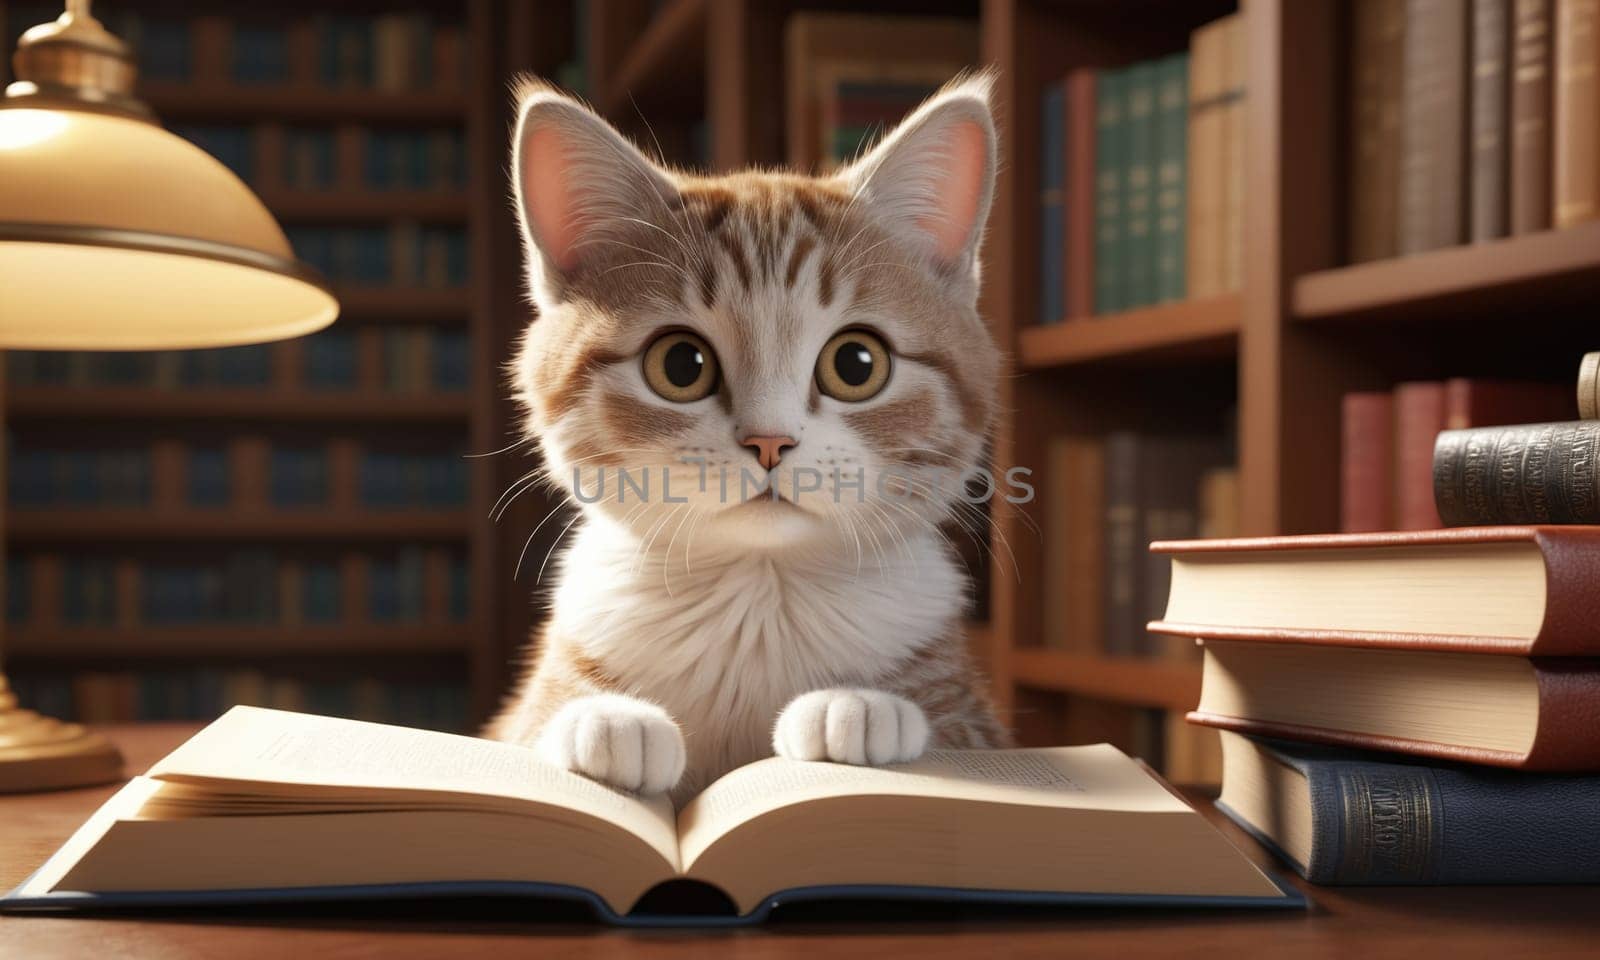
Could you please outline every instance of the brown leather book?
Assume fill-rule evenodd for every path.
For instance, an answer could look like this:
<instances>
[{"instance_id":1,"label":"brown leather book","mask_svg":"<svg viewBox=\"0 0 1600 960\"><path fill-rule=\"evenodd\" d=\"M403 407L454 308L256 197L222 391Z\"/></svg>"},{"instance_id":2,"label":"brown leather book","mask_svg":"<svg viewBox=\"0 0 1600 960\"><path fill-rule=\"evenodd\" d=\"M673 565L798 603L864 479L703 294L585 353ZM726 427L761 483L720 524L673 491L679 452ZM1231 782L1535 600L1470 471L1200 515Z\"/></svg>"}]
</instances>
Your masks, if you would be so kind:
<instances>
[{"instance_id":1,"label":"brown leather book","mask_svg":"<svg viewBox=\"0 0 1600 960\"><path fill-rule=\"evenodd\" d=\"M1344 395L1342 409L1341 474L1341 529L1348 533L1382 531L1394 527L1393 495L1394 491L1394 444L1393 398L1389 392L1358 392Z\"/></svg>"},{"instance_id":2,"label":"brown leather book","mask_svg":"<svg viewBox=\"0 0 1600 960\"><path fill-rule=\"evenodd\" d=\"M1402 78L1405 8L1392 0L1359 0L1355 5L1351 55L1350 216L1348 258L1353 263L1393 257L1398 249L1398 214L1401 143Z\"/></svg>"},{"instance_id":3,"label":"brown leather book","mask_svg":"<svg viewBox=\"0 0 1600 960\"><path fill-rule=\"evenodd\" d=\"M1434 529L1443 526L1434 504L1432 470L1434 444L1438 434L1446 425L1445 386L1441 383L1420 382L1399 384L1394 391L1395 424L1394 491L1395 526L1402 530Z\"/></svg>"},{"instance_id":4,"label":"brown leather book","mask_svg":"<svg viewBox=\"0 0 1600 960\"><path fill-rule=\"evenodd\" d=\"M1188 716L1189 722L1254 735L1403 753L1469 763L1535 771L1600 772L1600 664L1589 659L1541 660L1337 646L1211 641L1206 643L1200 704Z\"/></svg>"},{"instance_id":5,"label":"brown leather book","mask_svg":"<svg viewBox=\"0 0 1600 960\"><path fill-rule=\"evenodd\" d=\"M1468 0L1408 0L1404 47L1404 107L1402 137L1399 222L1399 252L1414 253L1460 244L1466 236L1466 181L1468 74Z\"/></svg>"},{"instance_id":6,"label":"brown leather book","mask_svg":"<svg viewBox=\"0 0 1600 960\"><path fill-rule=\"evenodd\" d=\"M1600 0L1557 0L1554 154L1554 223L1558 228L1600 218Z\"/></svg>"},{"instance_id":7,"label":"brown leather book","mask_svg":"<svg viewBox=\"0 0 1600 960\"><path fill-rule=\"evenodd\" d=\"M1105 494L1104 444L1098 436L1071 436L1053 439L1050 449L1049 501L1046 505L1046 553L1045 645L1091 654L1101 653L1103 641Z\"/></svg>"},{"instance_id":8,"label":"brown leather book","mask_svg":"<svg viewBox=\"0 0 1600 960\"><path fill-rule=\"evenodd\" d=\"M1066 150L1065 239L1066 315L1070 318L1090 317L1094 312L1095 266L1094 255L1096 222L1095 199L1097 70L1079 69L1069 74L1066 81Z\"/></svg>"},{"instance_id":9,"label":"brown leather book","mask_svg":"<svg viewBox=\"0 0 1600 960\"><path fill-rule=\"evenodd\" d=\"M1473 0L1469 236L1474 243L1507 236L1509 208L1508 185L1509 163L1507 128L1508 119L1510 24L1510 0Z\"/></svg>"},{"instance_id":10,"label":"brown leather book","mask_svg":"<svg viewBox=\"0 0 1600 960\"><path fill-rule=\"evenodd\" d=\"M1510 229L1513 234L1524 234L1547 229L1551 223L1552 127L1552 22L1551 0L1515 0L1514 67L1510 108L1512 137L1510 156Z\"/></svg>"},{"instance_id":11,"label":"brown leather book","mask_svg":"<svg viewBox=\"0 0 1600 960\"><path fill-rule=\"evenodd\" d=\"M1593 588L1600 571L1600 526L1502 526L1422 531L1159 542L1149 548L1172 561L1171 588L1163 619L1149 625L1150 631L1184 637L1530 657L1600 657L1600 592Z\"/></svg>"}]
</instances>

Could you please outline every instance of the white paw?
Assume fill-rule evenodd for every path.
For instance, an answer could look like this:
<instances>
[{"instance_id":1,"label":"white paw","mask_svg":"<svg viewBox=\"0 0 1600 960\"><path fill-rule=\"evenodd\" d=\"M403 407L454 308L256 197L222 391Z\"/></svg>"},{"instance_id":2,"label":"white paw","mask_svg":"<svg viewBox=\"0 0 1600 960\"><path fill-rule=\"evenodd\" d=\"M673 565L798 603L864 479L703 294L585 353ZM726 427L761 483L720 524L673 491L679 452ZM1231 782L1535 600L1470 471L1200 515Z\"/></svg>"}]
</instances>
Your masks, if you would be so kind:
<instances>
[{"instance_id":1,"label":"white paw","mask_svg":"<svg viewBox=\"0 0 1600 960\"><path fill-rule=\"evenodd\" d=\"M682 734L671 716L659 706L623 695L607 694L578 698L565 704L548 720L534 747L543 761L620 789L648 793L662 793L675 786L685 769L685 749Z\"/></svg>"},{"instance_id":2,"label":"white paw","mask_svg":"<svg viewBox=\"0 0 1600 960\"><path fill-rule=\"evenodd\" d=\"M881 765L916 760L926 748L929 732L925 716L919 706L894 694L862 689L826 689L806 693L792 700L778 716L773 735L773 749L778 756L801 760L824 760L861 765Z\"/></svg>"}]
</instances>

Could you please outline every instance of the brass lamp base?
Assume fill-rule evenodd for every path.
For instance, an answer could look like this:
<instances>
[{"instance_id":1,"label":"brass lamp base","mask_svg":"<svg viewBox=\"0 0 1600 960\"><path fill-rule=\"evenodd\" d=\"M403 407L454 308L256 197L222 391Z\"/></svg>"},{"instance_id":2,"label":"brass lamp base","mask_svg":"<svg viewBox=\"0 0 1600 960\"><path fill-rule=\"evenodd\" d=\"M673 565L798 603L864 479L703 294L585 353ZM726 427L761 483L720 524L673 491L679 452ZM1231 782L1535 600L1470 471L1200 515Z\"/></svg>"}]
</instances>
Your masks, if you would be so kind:
<instances>
[{"instance_id":1,"label":"brass lamp base","mask_svg":"<svg viewBox=\"0 0 1600 960\"><path fill-rule=\"evenodd\" d=\"M0 793L10 793L51 790L111 782L122 778L122 758L118 750L103 737L77 724L65 723L20 708L4 676L0 673Z\"/></svg>"}]
</instances>

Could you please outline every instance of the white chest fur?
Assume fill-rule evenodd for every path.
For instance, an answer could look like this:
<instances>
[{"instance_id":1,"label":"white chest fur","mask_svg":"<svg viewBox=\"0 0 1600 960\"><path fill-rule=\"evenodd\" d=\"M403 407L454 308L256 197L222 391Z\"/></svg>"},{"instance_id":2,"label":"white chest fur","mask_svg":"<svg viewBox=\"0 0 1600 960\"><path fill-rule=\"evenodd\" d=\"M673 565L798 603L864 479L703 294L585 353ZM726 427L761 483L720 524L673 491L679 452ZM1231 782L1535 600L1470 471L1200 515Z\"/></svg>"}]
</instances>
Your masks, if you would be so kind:
<instances>
[{"instance_id":1,"label":"white chest fur","mask_svg":"<svg viewBox=\"0 0 1600 960\"><path fill-rule=\"evenodd\" d=\"M702 785L723 771L769 754L772 726L780 709L798 694L829 686L874 684L919 647L939 636L960 613L965 595L965 579L941 541L930 535L909 537L906 544L857 567L854 552L798 549L696 551L693 561L638 555L635 540L605 523L585 523L564 562L550 627L579 646L630 694L659 703L677 719L684 732L688 758L685 782Z\"/></svg>"}]
</instances>

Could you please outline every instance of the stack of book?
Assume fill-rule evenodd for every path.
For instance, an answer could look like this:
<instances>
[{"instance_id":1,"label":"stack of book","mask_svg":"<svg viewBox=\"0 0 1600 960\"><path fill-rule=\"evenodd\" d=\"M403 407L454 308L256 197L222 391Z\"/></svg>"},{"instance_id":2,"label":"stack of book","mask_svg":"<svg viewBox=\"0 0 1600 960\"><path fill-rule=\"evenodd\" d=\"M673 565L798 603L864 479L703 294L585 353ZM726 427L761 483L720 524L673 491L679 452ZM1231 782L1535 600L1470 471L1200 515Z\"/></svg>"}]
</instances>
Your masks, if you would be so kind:
<instances>
[{"instance_id":1,"label":"stack of book","mask_svg":"<svg viewBox=\"0 0 1600 960\"><path fill-rule=\"evenodd\" d=\"M1238 289L1241 282L1244 61L1243 20L1236 13L1195 30L1189 51L1116 69L1078 69L1045 89L1041 98L1040 265L1039 322L1048 324L1192 297L1207 297Z\"/></svg>"},{"instance_id":2,"label":"stack of book","mask_svg":"<svg viewBox=\"0 0 1600 960\"><path fill-rule=\"evenodd\" d=\"M1595 67L1600 57L1600 0L1359 0L1354 9L1350 58L1349 260L1358 262L1571 225L1600 217L1600 84Z\"/></svg>"},{"instance_id":3,"label":"stack of book","mask_svg":"<svg viewBox=\"0 0 1600 960\"><path fill-rule=\"evenodd\" d=\"M1155 543L1151 551L1171 559L1171 590L1164 617L1149 628L1164 635L1200 639L1205 651L1201 700L1189 721L1224 730L1221 808L1275 848L1311 881L1330 883L1511 883L1600 881L1600 675L1600 634L1596 630L1600 556L1600 485L1593 467L1600 444L1600 420L1454 430L1439 434L1433 456L1433 487L1439 516L1455 528L1425 531ZM1582 414L1600 414L1594 379L1600 355L1584 363Z\"/></svg>"}]
</instances>

